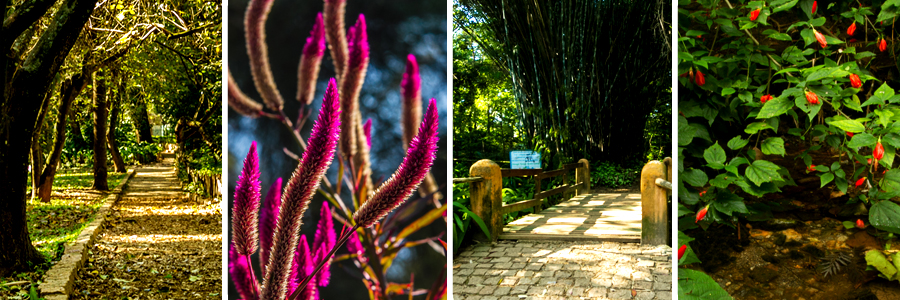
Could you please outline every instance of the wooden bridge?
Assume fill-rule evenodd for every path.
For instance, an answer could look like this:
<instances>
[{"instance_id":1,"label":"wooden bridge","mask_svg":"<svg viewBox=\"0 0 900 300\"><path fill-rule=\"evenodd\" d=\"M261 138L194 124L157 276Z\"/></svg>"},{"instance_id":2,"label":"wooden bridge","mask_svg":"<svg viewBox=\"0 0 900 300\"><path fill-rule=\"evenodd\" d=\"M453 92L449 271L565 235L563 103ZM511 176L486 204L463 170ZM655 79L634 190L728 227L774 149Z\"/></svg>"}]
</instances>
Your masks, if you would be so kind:
<instances>
[{"instance_id":1,"label":"wooden bridge","mask_svg":"<svg viewBox=\"0 0 900 300\"><path fill-rule=\"evenodd\" d=\"M564 165L561 169L551 171L511 169L501 169L491 160L481 160L472 165L469 178L454 178L453 184L469 183L472 211L484 220L491 234L490 240L504 239L525 240L586 240L624 242L638 242L651 245L668 244L670 233L668 218L667 192L671 190L671 158L666 158L665 162L653 161L644 166L641 177L641 193L591 193L589 165L585 158L576 163ZM529 177L535 181L534 199L507 204L502 202L502 179L509 177ZM505 225L502 215L533 208L533 212ZM544 210L542 206L550 196L561 194L565 200ZM541 183L560 176L556 186L544 191ZM574 172L575 181L569 181L569 174ZM477 239L488 240L487 236L480 234Z\"/></svg>"}]
</instances>

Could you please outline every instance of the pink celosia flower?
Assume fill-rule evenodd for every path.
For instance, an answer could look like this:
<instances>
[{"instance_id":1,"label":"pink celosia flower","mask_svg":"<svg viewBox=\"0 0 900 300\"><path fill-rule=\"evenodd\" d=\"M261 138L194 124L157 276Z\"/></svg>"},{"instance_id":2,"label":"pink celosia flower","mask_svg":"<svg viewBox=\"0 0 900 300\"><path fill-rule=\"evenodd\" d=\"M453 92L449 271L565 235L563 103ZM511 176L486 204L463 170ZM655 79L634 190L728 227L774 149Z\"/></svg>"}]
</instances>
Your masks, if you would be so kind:
<instances>
[{"instance_id":1,"label":"pink celosia flower","mask_svg":"<svg viewBox=\"0 0 900 300\"><path fill-rule=\"evenodd\" d=\"M344 20L346 0L324 0L323 16L327 40L335 68L338 79L342 79L347 57L348 46L345 34Z\"/></svg>"},{"instance_id":2,"label":"pink celosia flower","mask_svg":"<svg viewBox=\"0 0 900 300\"><path fill-rule=\"evenodd\" d=\"M419 69L418 64L414 55L408 54L406 69L401 82L402 101L401 123L403 131L403 141L407 146L418 131L418 127L422 117L421 102L421 98Z\"/></svg>"},{"instance_id":3,"label":"pink celosia flower","mask_svg":"<svg viewBox=\"0 0 900 300\"><path fill-rule=\"evenodd\" d=\"M237 112L249 117L255 118L261 115L262 105L252 100L242 92L234 80L230 72L228 74L228 105Z\"/></svg>"},{"instance_id":4,"label":"pink celosia flower","mask_svg":"<svg viewBox=\"0 0 900 300\"><path fill-rule=\"evenodd\" d=\"M314 239L313 247L316 249L326 250L325 252L321 251L317 251L315 254L315 259L316 263L326 260L328 261L317 275L317 281L320 286L328 286L330 275L330 267L331 257L325 257L328 253L336 244L337 239L334 228L331 210L327 202L324 202L320 211L320 217Z\"/></svg>"},{"instance_id":5,"label":"pink celosia flower","mask_svg":"<svg viewBox=\"0 0 900 300\"><path fill-rule=\"evenodd\" d=\"M258 239L258 213L260 202L260 188L258 158L256 151L256 142L252 141L247 157L245 158L242 171L238 178L234 193L233 222L233 242L238 253L244 255L250 255L256 252Z\"/></svg>"},{"instance_id":6,"label":"pink celosia flower","mask_svg":"<svg viewBox=\"0 0 900 300\"><path fill-rule=\"evenodd\" d=\"M368 147L371 148L371 136L372 120L369 118L363 126L363 130L366 138L367 144Z\"/></svg>"},{"instance_id":7,"label":"pink celosia flower","mask_svg":"<svg viewBox=\"0 0 900 300\"><path fill-rule=\"evenodd\" d=\"M358 210L353 214L353 218L357 225L364 228L369 227L382 218L408 198L426 176L435 158L438 138L437 132L438 126L438 118L435 99L431 99L427 112L417 135L412 141L407 151L407 155L396 172L376 190L373 196L362 204Z\"/></svg>"},{"instance_id":8,"label":"pink celosia flower","mask_svg":"<svg viewBox=\"0 0 900 300\"><path fill-rule=\"evenodd\" d=\"M325 42L325 33L322 13L318 13L313 28L304 46L298 72L298 83L297 100L308 105L312 103L315 92L315 86L324 52L326 47Z\"/></svg>"},{"instance_id":9,"label":"pink celosia flower","mask_svg":"<svg viewBox=\"0 0 900 300\"><path fill-rule=\"evenodd\" d=\"M311 275L315 268L315 261L312 256L310 248L305 235L301 235L294 258L292 267L291 280L288 286L289 291L288 295L293 294L296 289L299 288L299 283ZM301 299L318 299L318 290L316 286L316 278L311 278L309 283L300 294Z\"/></svg>"},{"instance_id":10,"label":"pink celosia flower","mask_svg":"<svg viewBox=\"0 0 900 300\"><path fill-rule=\"evenodd\" d=\"M270 187L266 195L265 201L260 212L259 228L260 230L260 265L263 269L263 275L266 272L265 267L268 262L268 256L272 243L272 237L275 231L279 209L281 202L281 198L282 178L278 178Z\"/></svg>"},{"instance_id":11,"label":"pink celosia flower","mask_svg":"<svg viewBox=\"0 0 900 300\"><path fill-rule=\"evenodd\" d=\"M247 256L239 254L236 250L233 243L229 248L228 270L230 279L243 299L257 299L258 291L255 290L257 286L254 281L256 280L252 275L248 261Z\"/></svg>"},{"instance_id":12,"label":"pink celosia flower","mask_svg":"<svg viewBox=\"0 0 900 300\"><path fill-rule=\"evenodd\" d=\"M344 71L340 86L342 115L341 116L341 143L340 147L342 155L348 158L356 155L358 138L357 128L360 124L360 118L358 108L358 98L364 80L364 76L369 62L369 46L367 37L365 17L361 14L355 25L350 28L347 36L349 52L347 65Z\"/></svg>"},{"instance_id":13,"label":"pink celosia flower","mask_svg":"<svg viewBox=\"0 0 900 300\"><path fill-rule=\"evenodd\" d=\"M251 0L247 9L245 17L245 30L248 54L250 59L251 72L257 89L267 107L276 111L280 111L283 106L283 100L276 86L271 70L268 58L268 53L265 41L265 24L270 10L274 0Z\"/></svg>"},{"instance_id":14,"label":"pink celosia flower","mask_svg":"<svg viewBox=\"0 0 900 300\"><path fill-rule=\"evenodd\" d=\"M302 216L307 207L312 196L318 188L319 183L332 161L340 132L340 123L339 96L336 90L336 80L331 79L326 90L321 110L312 130L306 150L303 154L299 164L285 188L282 197L282 205L279 212L278 223L274 237L263 290L261 294L261 299L283 299L286 293L292 264L293 255L299 241L298 233L302 224Z\"/></svg>"}]
</instances>

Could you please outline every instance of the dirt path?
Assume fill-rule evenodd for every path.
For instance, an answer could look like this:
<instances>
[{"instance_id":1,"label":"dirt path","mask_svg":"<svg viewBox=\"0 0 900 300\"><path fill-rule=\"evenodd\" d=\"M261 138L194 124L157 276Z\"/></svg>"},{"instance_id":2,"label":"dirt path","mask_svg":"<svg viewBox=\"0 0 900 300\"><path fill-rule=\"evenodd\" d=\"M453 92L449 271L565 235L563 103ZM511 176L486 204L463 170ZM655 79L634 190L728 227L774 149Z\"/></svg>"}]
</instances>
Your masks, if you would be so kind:
<instances>
[{"instance_id":1,"label":"dirt path","mask_svg":"<svg viewBox=\"0 0 900 300\"><path fill-rule=\"evenodd\" d=\"M84 266L78 273L72 299L221 299L221 214L218 201L201 200L195 201L181 192L180 183L175 174L173 159L169 157L159 164L140 168L128 184L123 195L111 212L105 229L96 242L90 249L90 255Z\"/></svg>"}]
</instances>

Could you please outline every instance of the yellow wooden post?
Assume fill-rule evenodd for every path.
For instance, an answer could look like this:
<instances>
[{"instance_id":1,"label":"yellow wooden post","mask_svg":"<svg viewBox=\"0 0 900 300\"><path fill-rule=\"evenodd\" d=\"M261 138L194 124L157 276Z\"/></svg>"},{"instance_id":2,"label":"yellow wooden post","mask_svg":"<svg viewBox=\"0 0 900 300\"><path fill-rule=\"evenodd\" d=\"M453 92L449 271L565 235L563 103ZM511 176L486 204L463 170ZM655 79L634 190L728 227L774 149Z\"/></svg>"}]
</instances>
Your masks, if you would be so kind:
<instances>
[{"instance_id":1,"label":"yellow wooden post","mask_svg":"<svg viewBox=\"0 0 900 300\"><path fill-rule=\"evenodd\" d=\"M576 171L576 184L582 182L576 190L577 195L585 194L590 192L591 185L590 180L590 173L589 164L588 160L583 158L578 161L579 164L581 164Z\"/></svg>"},{"instance_id":2,"label":"yellow wooden post","mask_svg":"<svg viewBox=\"0 0 900 300\"><path fill-rule=\"evenodd\" d=\"M668 169L664 163L659 161L650 161L643 167L641 175L642 230L641 237L641 245L660 245L667 244L668 230L668 221L667 190L657 185L655 182L657 178L667 180Z\"/></svg>"},{"instance_id":3,"label":"yellow wooden post","mask_svg":"<svg viewBox=\"0 0 900 300\"><path fill-rule=\"evenodd\" d=\"M496 241L501 233L503 226L501 217L502 201L502 177L500 167L493 161L486 159L481 159L470 167L470 177L482 177L484 181L470 183L470 192L472 211L484 221L491 234L490 241ZM479 229L476 233L475 239L484 241L488 240Z\"/></svg>"}]
</instances>

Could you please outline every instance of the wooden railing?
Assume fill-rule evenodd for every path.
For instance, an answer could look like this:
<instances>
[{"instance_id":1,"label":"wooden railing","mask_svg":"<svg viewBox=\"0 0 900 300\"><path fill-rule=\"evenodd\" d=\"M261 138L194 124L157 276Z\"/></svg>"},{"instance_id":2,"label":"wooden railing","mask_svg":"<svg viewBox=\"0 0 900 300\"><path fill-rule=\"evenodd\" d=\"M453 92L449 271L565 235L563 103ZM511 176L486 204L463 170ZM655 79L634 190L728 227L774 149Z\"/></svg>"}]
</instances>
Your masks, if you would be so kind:
<instances>
[{"instance_id":1,"label":"wooden railing","mask_svg":"<svg viewBox=\"0 0 900 300\"><path fill-rule=\"evenodd\" d=\"M586 159L581 159L576 163L564 165L560 170L546 171L538 169L501 169L494 161L484 159L477 162L470 167L470 177L453 179L454 184L468 183L470 187L470 192L472 211L484 220L491 234L491 240L497 240L503 228L502 215L535 207L535 212L539 212L545 199L553 195L570 193L581 194L588 193L590 189L590 177L589 164ZM503 177L532 177L535 182L534 198L510 204L503 204L502 199L502 181ZM541 182L554 177L562 177L561 185L542 192ZM571 170L575 170L575 184L568 184L568 175ZM475 239L486 240L488 238L479 232Z\"/></svg>"},{"instance_id":2,"label":"wooden railing","mask_svg":"<svg viewBox=\"0 0 900 300\"><path fill-rule=\"evenodd\" d=\"M670 180L672 172L671 163L671 158L666 157L662 162L658 161L650 161L643 168L641 174L642 231L641 236L641 244L646 245L659 245L670 244L669 239L671 232L669 218L669 197L672 189Z\"/></svg>"}]
</instances>

